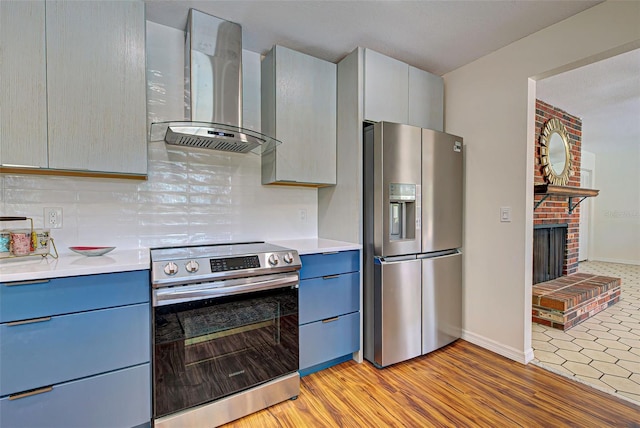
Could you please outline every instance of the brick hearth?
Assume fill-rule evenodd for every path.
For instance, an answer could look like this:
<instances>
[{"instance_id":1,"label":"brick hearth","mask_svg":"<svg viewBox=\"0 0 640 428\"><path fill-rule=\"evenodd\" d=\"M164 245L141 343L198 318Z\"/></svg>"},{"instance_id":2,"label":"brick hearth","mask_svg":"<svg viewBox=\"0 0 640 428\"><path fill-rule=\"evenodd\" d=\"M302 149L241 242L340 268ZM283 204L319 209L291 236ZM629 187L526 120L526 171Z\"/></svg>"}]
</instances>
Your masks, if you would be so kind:
<instances>
[{"instance_id":1,"label":"brick hearth","mask_svg":"<svg viewBox=\"0 0 640 428\"><path fill-rule=\"evenodd\" d=\"M580 273L576 273L533 285L533 298L532 321L536 323L565 331L612 305L619 301L620 297L621 279L617 278Z\"/></svg>"}]
</instances>

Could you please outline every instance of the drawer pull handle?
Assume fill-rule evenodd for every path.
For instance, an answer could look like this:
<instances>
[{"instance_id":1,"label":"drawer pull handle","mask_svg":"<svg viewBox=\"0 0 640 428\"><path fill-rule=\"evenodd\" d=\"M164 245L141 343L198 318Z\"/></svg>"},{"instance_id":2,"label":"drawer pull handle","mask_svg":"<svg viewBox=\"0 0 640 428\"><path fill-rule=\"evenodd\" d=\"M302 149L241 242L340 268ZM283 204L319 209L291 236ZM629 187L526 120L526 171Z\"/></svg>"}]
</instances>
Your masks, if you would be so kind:
<instances>
[{"instance_id":1,"label":"drawer pull handle","mask_svg":"<svg viewBox=\"0 0 640 428\"><path fill-rule=\"evenodd\" d=\"M38 318L26 320L11 322L7 323L7 326L15 326L34 323L50 321L52 317L41 317L43 318Z\"/></svg>"},{"instance_id":2,"label":"drawer pull handle","mask_svg":"<svg viewBox=\"0 0 640 428\"><path fill-rule=\"evenodd\" d=\"M9 400L14 400L31 396L49 392L53 390L52 386L42 388L25 392L12 395L9 396Z\"/></svg>"},{"instance_id":3,"label":"drawer pull handle","mask_svg":"<svg viewBox=\"0 0 640 428\"><path fill-rule=\"evenodd\" d=\"M322 323L329 323L335 321L337 321L339 318L339 316L334 317L325 319L322 320Z\"/></svg>"},{"instance_id":4,"label":"drawer pull handle","mask_svg":"<svg viewBox=\"0 0 640 428\"><path fill-rule=\"evenodd\" d=\"M336 251L331 251L333 252L323 252L322 255L330 255L337 254L340 252Z\"/></svg>"},{"instance_id":5,"label":"drawer pull handle","mask_svg":"<svg viewBox=\"0 0 640 428\"><path fill-rule=\"evenodd\" d=\"M3 284L6 286L16 286L23 285L38 284L47 283L51 281L47 279L44 280L38 280L22 281L7 283Z\"/></svg>"},{"instance_id":6,"label":"drawer pull handle","mask_svg":"<svg viewBox=\"0 0 640 428\"><path fill-rule=\"evenodd\" d=\"M334 279L339 277L339 275L337 274L333 275L330 275L321 277L325 280Z\"/></svg>"}]
</instances>

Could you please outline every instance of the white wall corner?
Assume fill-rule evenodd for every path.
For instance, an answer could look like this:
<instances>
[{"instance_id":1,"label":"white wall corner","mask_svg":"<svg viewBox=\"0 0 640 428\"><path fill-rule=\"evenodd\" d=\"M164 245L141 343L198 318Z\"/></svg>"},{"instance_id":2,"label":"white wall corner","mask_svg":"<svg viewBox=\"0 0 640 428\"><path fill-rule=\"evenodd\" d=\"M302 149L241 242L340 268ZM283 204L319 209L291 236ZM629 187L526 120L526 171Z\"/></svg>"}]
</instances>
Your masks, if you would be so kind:
<instances>
[{"instance_id":1,"label":"white wall corner","mask_svg":"<svg viewBox=\"0 0 640 428\"><path fill-rule=\"evenodd\" d=\"M464 340L517 362L523 364L527 364L534 359L533 349L529 346L525 351L518 350L510 346L499 343L491 339L463 329L461 337Z\"/></svg>"},{"instance_id":2,"label":"white wall corner","mask_svg":"<svg viewBox=\"0 0 640 428\"><path fill-rule=\"evenodd\" d=\"M612 50L628 49L640 39L637 20L640 2L617 2L607 1L539 31L445 74L445 131L465 137L465 177L464 278L464 327L473 330L475 334L468 332L462 337L516 361L527 362L531 357L530 342L531 294L531 272L533 200L534 136L531 125L535 88L534 82L543 73L605 53L610 57ZM508 228L497 221L496 210L505 199L512 203L512 222ZM547 49L559 40L563 40L562 49ZM500 132L490 125L500 120ZM487 240L497 243L487 251ZM626 207L613 209L635 212ZM546 55L535 55L543 50ZM599 158L598 172L602 171Z\"/></svg>"}]
</instances>

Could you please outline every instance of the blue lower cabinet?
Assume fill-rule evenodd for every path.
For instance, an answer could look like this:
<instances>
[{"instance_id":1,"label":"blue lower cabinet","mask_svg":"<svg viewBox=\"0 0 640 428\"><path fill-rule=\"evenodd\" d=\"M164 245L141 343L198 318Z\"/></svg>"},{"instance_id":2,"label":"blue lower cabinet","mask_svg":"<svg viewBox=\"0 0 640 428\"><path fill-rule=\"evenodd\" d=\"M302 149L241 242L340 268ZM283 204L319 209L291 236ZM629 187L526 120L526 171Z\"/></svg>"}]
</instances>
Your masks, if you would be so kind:
<instances>
[{"instance_id":1,"label":"blue lower cabinet","mask_svg":"<svg viewBox=\"0 0 640 428\"><path fill-rule=\"evenodd\" d=\"M300 326L300 370L303 371L308 368L348 355L359 350L360 334L360 312L355 312L350 314L307 324Z\"/></svg>"},{"instance_id":2,"label":"blue lower cabinet","mask_svg":"<svg viewBox=\"0 0 640 428\"><path fill-rule=\"evenodd\" d=\"M360 261L359 250L351 250L342 252L313 254L301 256L302 264L300 272L300 279L305 279L360 271Z\"/></svg>"},{"instance_id":3,"label":"blue lower cabinet","mask_svg":"<svg viewBox=\"0 0 640 428\"><path fill-rule=\"evenodd\" d=\"M359 285L359 272L309 279L300 281L299 298L299 320L300 324L304 324L338 315L354 312L359 310Z\"/></svg>"},{"instance_id":4,"label":"blue lower cabinet","mask_svg":"<svg viewBox=\"0 0 640 428\"><path fill-rule=\"evenodd\" d=\"M150 309L148 303L44 318L0 325L0 396L12 394L28 390L110 371L143 363L150 361Z\"/></svg>"},{"instance_id":5,"label":"blue lower cabinet","mask_svg":"<svg viewBox=\"0 0 640 428\"><path fill-rule=\"evenodd\" d=\"M107 428L149 426L151 418L151 391L150 364L146 363L141 365L79 380L55 385L50 390L44 389L33 391L33 395L21 394L0 399L0 427L5 428Z\"/></svg>"},{"instance_id":6,"label":"blue lower cabinet","mask_svg":"<svg viewBox=\"0 0 640 428\"><path fill-rule=\"evenodd\" d=\"M0 282L0 323L27 319L107 308L149 301L149 270L125 272L38 280L7 283Z\"/></svg>"},{"instance_id":7,"label":"blue lower cabinet","mask_svg":"<svg viewBox=\"0 0 640 428\"><path fill-rule=\"evenodd\" d=\"M0 282L0 428L71 428L75 427L90 428L142 427L151 425L151 396L149 270L5 283Z\"/></svg>"},{"instance_id":8,"label":"blue lower cabinet","mask_svg":"<svg viewBox=\"0 0 640 428\"><path fill-rule=\"evenodd\" d=\"M302 376L321 370L351 359L353 353L359 351L360 341L360 256L359 249L336 252L301 255L301 262L299 298L300 348L300 364L299 371Z\"/></svg>"}]
</instances>

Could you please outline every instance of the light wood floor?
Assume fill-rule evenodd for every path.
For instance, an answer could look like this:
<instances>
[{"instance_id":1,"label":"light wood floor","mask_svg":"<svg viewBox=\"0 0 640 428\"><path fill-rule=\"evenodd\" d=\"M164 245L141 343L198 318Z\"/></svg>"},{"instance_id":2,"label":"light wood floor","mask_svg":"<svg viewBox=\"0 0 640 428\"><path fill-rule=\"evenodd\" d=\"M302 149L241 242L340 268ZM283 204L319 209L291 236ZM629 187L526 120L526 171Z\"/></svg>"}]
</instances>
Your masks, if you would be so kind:
<instances>
[{"instance_id":1,"label":"light wood floor","mask_svg":"<svg viewBox=\"0 0 640 428\"><path fill-rule=\"evenodd\" d=\"M640 407L532 365L522 365L464 341L459 340L450 346L427 355L380 370L367 362L360 364L350 361L302 378L300 398L279 404L231 423L225 427L434 427L442 426L459 427L564 427L640 427Z\"/></svg>"}]
</instances>

